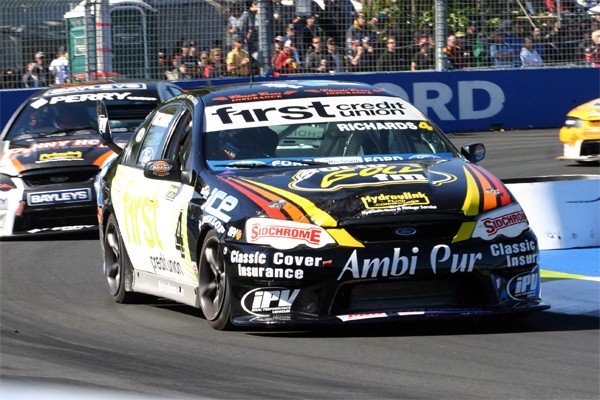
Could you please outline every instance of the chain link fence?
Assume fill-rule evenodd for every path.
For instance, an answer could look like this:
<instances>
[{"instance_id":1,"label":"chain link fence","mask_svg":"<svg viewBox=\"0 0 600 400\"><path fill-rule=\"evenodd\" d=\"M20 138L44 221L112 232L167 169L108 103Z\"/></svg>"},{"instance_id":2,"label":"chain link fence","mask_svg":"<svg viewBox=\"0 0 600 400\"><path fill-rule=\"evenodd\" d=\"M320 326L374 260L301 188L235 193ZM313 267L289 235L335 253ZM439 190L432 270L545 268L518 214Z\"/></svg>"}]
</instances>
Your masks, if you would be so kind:
<instances>
[{"instance_id":1,"label":"chain link fence","mask_svg":"<svg viewBox=\"0 0 600 400\"><path fill-rule=\"evenodd\" d=\"M600 8L597 1L567 0L498 1L440 0L92 0L77 2L66 0L0 0L0 54L1 88L37 87L58 83L117 77L178 80L243 76L251 74L270 75L360 73L429 70L553 67L581 68L600 66Z\"/></svg>"}]
</instances>

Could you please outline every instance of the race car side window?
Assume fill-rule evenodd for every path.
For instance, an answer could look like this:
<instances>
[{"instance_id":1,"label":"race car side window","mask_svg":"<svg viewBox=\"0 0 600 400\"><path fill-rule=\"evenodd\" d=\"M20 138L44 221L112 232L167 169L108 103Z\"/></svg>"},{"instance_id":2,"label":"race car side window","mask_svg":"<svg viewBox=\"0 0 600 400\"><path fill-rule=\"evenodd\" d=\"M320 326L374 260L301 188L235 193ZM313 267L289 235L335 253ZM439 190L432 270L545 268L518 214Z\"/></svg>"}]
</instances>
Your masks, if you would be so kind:
<instances>
[{"instance_id":1,"label":"race car side window","mask_svg":"<svg viewBox=\"0 0 600 400\"><path fill-rule=\"evenodd\" d=\"M192 117L191 112L185 108L182 111L181 116L177 119L177 123L170 136L167 140L169 142L165 145L166 150L163 158L168 159L176 159L178 153L179 153L181 146L187 135L191 132L192 128Z\"/></svg>"},{"instance_id":2,"label":"race car side window","mask_svg":"<svg viewBox=\"0 0 600 400\"><path fill-rule=\"evenodd\" d=\"M145 133L150 126L154 113L151 113L148 117L136 130L134 135L131 139L128 145L125 150L122 163L125 165L135 165L135 163L138 158L139 153L141 149L142 139Z\"/></svg>"},{"instance_id":3,"label":"race car side window","mask_svg":"<svg viewBox=\"0 0 600 400\"><path fill-rule=\"evenodd\" d=\"M149 126L147 126L147 130L142 140L139 153L136 160L135 165L142 167L149 161L160 158L162 154L162 145L164 142L166 134L169 132L169 128L173 121L176 113L180 106L179 103L167 105L161 108L155 113Z\"/></svg>"}]
</instances>

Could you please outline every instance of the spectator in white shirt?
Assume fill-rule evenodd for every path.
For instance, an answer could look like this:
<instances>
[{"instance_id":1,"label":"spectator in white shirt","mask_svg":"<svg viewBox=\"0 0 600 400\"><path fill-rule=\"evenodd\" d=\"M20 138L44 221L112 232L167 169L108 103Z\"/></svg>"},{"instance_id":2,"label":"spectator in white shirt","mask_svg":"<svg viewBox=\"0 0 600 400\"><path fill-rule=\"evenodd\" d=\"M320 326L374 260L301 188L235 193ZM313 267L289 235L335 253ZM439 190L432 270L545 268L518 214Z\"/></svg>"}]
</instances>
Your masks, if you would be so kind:
<instances>
[{"instance_id":1,"label":"spectator in white shirt","mask_svg":"<svg viewBox=\"0 0 600 400\"><path fill-rule=\"evenodd\" d=\"M66 51L59 50L57 53L57 57L51 63L49 67L50 71L54 77L54 84L63 84L69 82L69 63Z\"/></svg>"},{"instance_id":2,"label":"spectator in white shirt","mask_svg":"<svg viewBox=\"0 0 600 400\"><path fill-rule=\"evenodd\" d=\"M522 48L520 54L520 58L522 67L538 67L543 65L543 61L540 55L536 49L532 37L525 37Z\"/></svg>"}]
</instances>

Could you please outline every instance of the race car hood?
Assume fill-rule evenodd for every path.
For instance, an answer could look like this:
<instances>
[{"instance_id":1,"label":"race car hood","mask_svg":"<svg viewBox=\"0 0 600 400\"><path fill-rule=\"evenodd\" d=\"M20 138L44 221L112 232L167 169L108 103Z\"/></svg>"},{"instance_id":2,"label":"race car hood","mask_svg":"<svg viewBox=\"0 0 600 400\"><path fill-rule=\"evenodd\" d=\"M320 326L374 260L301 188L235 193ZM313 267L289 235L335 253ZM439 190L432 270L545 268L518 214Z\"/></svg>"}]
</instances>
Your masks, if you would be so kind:
<instances>
[{"instance_id":1,"label":"race car hood","mask_svg":"<svg viewBox=\"0 0 600 400\"><path fill-rule=\"evenodd\" d=\"M568 116L575 117L580 119L584 119L599 120L600 118L600 98L588 102L581 105L569 111Z\"/></svg>"},{"instance_id":2,"label":"race car hood","mask_svg":"<svg viewBox=\"0 0 600 400\"><path fill-rule=\"evenodd\" d=\"M16 175L26 171L48 168L67 167L96 166L100 168L110 156L112 152L109 148L101 144L99 134L94 131L86 131L86 133L79 132L75 135L67 135L59 137L45 138L38 140L22 141L11 143L9 148L5 149L0 160L0 171L12 175ZM116 137L116 142L123 147L126 145L129 135L121 134Z\"/></svg>"},{"instance_id":3,"label":"race car hood","mask_svg":"<svg viewBox=\"0 0 600 400\"><path fill-rule=\"evenodd\" d=\"M221 174L220 178L227 182L247 198L256 203L269 217L314 223L326 227L336 226L343 221L373 217L386 217L405 214L432 214L449 213L464 216L471 216L511 203L514 199L501 181L479 166L466 163L460 159L445 160L425 160L380 164L341 165L271 172L262 174L251 171Z\"/></svg>"}]
</instances>

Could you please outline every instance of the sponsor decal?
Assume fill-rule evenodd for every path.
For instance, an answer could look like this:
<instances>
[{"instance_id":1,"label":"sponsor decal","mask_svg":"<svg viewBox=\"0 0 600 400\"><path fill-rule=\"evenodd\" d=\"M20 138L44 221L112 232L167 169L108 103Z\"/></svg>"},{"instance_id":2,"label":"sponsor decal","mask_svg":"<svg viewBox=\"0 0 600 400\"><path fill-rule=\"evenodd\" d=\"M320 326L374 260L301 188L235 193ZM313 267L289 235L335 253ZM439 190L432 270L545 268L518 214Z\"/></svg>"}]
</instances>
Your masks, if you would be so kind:
<instances>
[{"instance_id":1,"label":"sponsor decal","mask_svg":"<svg viewBox=\"0 0 600 400\"><path fill-rule=\"evenodd\" d=\"M8 204L9 200L8 198L4 198L0 197L0 210L7 210L8 208Z\"/></svg>"},{"instance_id":2,"label":"sponsor decal","mask_svg":"<svg viewBox=\"0 0 600 400\"><path fill-rule=\"evenodd\" d=\"M473 237L489 240L493 239L499 235L503 235L507 237L516 237L529 227L528 221L524 212L518 204L514 204L509 206L498 209L485 214L478 221L473 232Z\"/></svg>"},{"instance_id":3,"label":"sponsor decal","mask_svg":"<svg viewBox=\"0 0 600 400\"><path fill-rule=\"evenodd\" d=\"M140 163L143 165L150 161L154 158L154 149L150 147L146 147L141 151L140 158Z\"/></svg>"},{"instance_id":4,"label":"sponsor decal","mask_svg":"<svg viewBox=\"0 0 600 400\"><path fill-rule=\"evenodd\" d=\"M535 241L531 240L525 240L525 241L510 244L496 243L490 245L490 251L493 256L505 256L507 267L525 266L531 264L536 264L538 261L537 245ZM522 254L524 253L530 253L528 254Z\"/></svg>"},{"instance_id":5,"label":"sponsor decal","mask_svg":"<svg viewBox=\"0 0 600 400\"><path fill-rule=\"evenodd\" d=\"M279 249L290 249L302 244L312 248L319 248L335 242L321 227L314 225L289 221L257 218L251 218L246 223L245 231L247 243L264 244Z\"/></svg>"},{"instance_id":6,"label":"sponsor decal","mask_svg":"<svg viewBox=\"0 0 600 400\"><path fill-rule=\"evenodd\" d=\"M129 96L128 95L127 100L134 101L138 101L157 102L158 100L159 99L154 97L136 96Z\"/></svg>"},{"instance_id":7,"label":"sponsor decal","mask_svg":"<svg viewBox=\"0 0 600 400\"><path fill-rule=\"evenodd\" d=\"M211 193L210 186L207 185L207 186L202 187L201 191L200 189L200 195L205 198L207 198L210 194Z\"/></svg>"},{"instance_id":8,"label":"sponsor decal","mask_svg":"<svg viewBox=\"0 0 600 400\"><path fill-rule=\"evenodd\" d=\"M197 105L199 104L198 99L193 95L184 93L176 96L177 99L183 99L187 100L191 102L195 105Z\"/></svg>"},{"instance_id":9,"label":"sponsor decal","mask_svg":"<svg viewBox=\"0 0 600 400\"><path fill-rule=\"evenodd\" d=\"M61 94L66 94L86 92L91 91L114 90L142 90L146 89L146 84L142 83L108 83L104 84L100 84L85 86L78 86L62 88L58 88L49 90L46 94L51 96Z\"/></svg>"},{"instance_id":10,"label":"sponsor decal","mask_svg":"<svg viewBox=\"0 0 600 400\"><path fill-rule=\"evenodd\" d=\"M162 253L157 256L150 256L150 264L153 269L155 274L160 272L164 272L178 275L183 275L183 271L179 261L167 259Z\"/></svg>"},{"instance_id":11,"label":"sponsor decal","mask_svg":"<svg viewBox=\"0 0 600 400\"><path fill-rule=\"evenodd\" d=\"M378 162L376 163L383 162L400 161L404 160L404 157L399 155L377 155L375 156L364 156L362 157L364 162Z\"/></svg>"},{"instance_id":12,"label":"sponsor decal","mask_svg":"<svg viewBox=\"0 0 600 400\"><path fill-rule=\"evenodd\" d=\"M539 271L537 269L532 272L523 273L512 278L508 283L507 287L508 295L515 300L522 300L534 297L539 297L540 279Z\"/></svg>"},{"instance_id":13,"label":"sponsor decal","mask_svg":"<svg viewBox=\"0 0 600 400\"><path fill-rule=\"evenodd\" d=\"M74 160L83 160L83 155L81 151L65 151L67 152L62 152L44 153L39 155L39 162L63 161Z\"/></svg>"},{"instance_id":14,"label":"sponsor decal","mask_svg":"<svg viewBox=\"0 0 600 400\"><path fill-rule=\"evenodd\" d=\"M68 148L75 147L105 147L101 145L101 144L99 139L79 139L75 140L63 140L48 142L34 143L28 148L17 148L8 150L3 157L11 157L14 155L23 155L33 153L41 150L58 149Z\"/></svg>"},{"instance_id":15,"label":"sponsor decal","mask_svg":"<svg viewBox=\"0 0 600 400\"><path fill-rule=\"evenodd\" d=\"M215 187L211 192L206 201L201 207L203 211L214 216L223 222L227 222L232 218L228 213L236 207L238 203L238 199ZM204 192L204 187L201 191Z\"/></svg>"},{"instance_id":16,"label":"sponsor decal","mask_svg":"<svg viewBox=\"0 0 600 400\"><path fill-rule=\"evenodd\" d=\"M456 181L456 176L441 172L431 171L429 180L420 164L412 164L392 165L380 164L368 164L353 166L335 166L323 168L302 170L294 175L289 187L293 189L305 191L334 191L344 188L351 188L400 184L421 184L430 183L436 186Z\"/></svg>"},{"instance_id":17,"label":"sponsor decal","mask_svg":"<svg viewBox=\"0 0 600 400\"><path fill-rule=\"evenodd\" d=\"M430 205L430 201L427 195L422 192L404 192L400 194L380 194L376 196L364 196L360 198L365 208L369 209L392 208L400 208L404 206L426 206ZM438 207L432 206L434 209ZM418 207L414 208L418 210Z\"/></svg>"},{"instance_id":18,"label":"sponsor decal","mask_svg":"<svg viewBox=\"0 0 600 400\"><path fill-rule=\"evenodd\" d=\"M239 240L242 238L243 234L242 230L238 229L234 227L229 227L229 228L227 231L227 237L233 238L237 240Z\"/></svg>"},{"instance_id":19,"label":"sponsor decal","mask_svg":"<svg viewBox=\"0 0 600 400\"><path fill-rule=\"evenodd\" d=\"M275 252L272 257L272 261L273 265L280 266L309 267L320 267L322 262L322 257L318 257L302 255L291 255L280 252ZM234 264L257 265L263 265L267 263L267 255L258 251L250 253L245 253L238 250L231 250L229 257L229 261Z\"/></svg>"},{"instance_id":20,"label":"sponsor decal","mask_svg":"<svg viewBox=\"0 0 600 400\"><path fill-rule=\"evenodd\" d=\"M47 228L32 229L27 231L27 233L36 234L34 233L49 232L70 232L88 229L93 228L97 229L97 225L76 225L74 226L63 226L59 227Z\"/></svg>"},{"instance_id":21,"label":"sponsor decal","mask_svg":"<svg viewBox=\"0 0 600 400\"><path fill-rule=\"evenodd\" d=\"M506 256L506 266L511 267L524 266L538 263L538 255L536 252L535 254L531 254L516 256Z\"/></svg>"},{"instance_id":22,"label":"sponsor decal","mask_svg":"<svg viewBox=\"0 0 600 400\"><path fill-rule=\"evenodd\" d=\"M247 312L253 315L261 317L266 317L272 314L289 313L294 302L300 292L300 289L290 289L282 287L270 287L268 288L260 288L254 289L244 295L241 300L242 308Z\"/></svg>"},{"instance_id":23,"label":"sponsor decal","mask_svg":"<svg viewBox=\"0 0 600 400\"><path fill-rule=\"evenodd\" d=\"M124 233L128 241L135 245L141 245L143 241L145 247L152 249L157 248L161 249L163 248L157 227L159 226L158 221L159 217L158 212L159 201L156 195L152 197L142 196L137 196L128 189L130 185L126 185L122 198L124 215Z\"/></svg>"},{"instance_id":24,"label":"sponsor decal","mask_svg":"<svg viewBox=\"0 0 600 400\"><path fill-rule=\"evenodd\" d=\"M307 267L318 267L322 266L322 257L318 257L301 255L287 255L281 252L274 252L272 261L274 265L298 266Z\"/></svg>"},{"instance_id":25,"label":"sponsor decal","mask_svg":"<svg viewBox=\"0 0 600 400\"><path fill-rule=\"evenodd\" d=\"M414 275L418 265L428 265L419 261L419 257L420 248L414 247L408 252L412 253L404 255L401 248L394 248L392 256L371 258L359 258L357 250L354 250L344 266L337 279L338 281L344 278L358 279L375 278L396 277ZM429 262L428 266L433 274L436 274L438 269L449 269L451 273L468 272L472 272L476 263L484 257L481 253L454 253L450 247L446 245L435 245L425 258Z\"/></svg>"},{"instance_id":26,"label":"sponsor decal","mask_svg":"<svg viewBox=\"0 0 600 400\"><path fill-rule=\"evenodd\" d=\"M161 292L167 293L171 295L174 295L183 297L185 293L183 288L179 286L174 285L169 282L165 282L159 281L158 284L158 290Z\"/></svg>"},{"instance_id":27,"label":"sponsor decal","mask_svg":"<svg viewBox=\"0 0 600 400\"><path fill-rule=\"evenodd\" d=\"M243 266L238 264L238 276L241 277L260 278L273 279L282 279L299 280L303 279L304 275L304 271L302 269L284 268L261 267L255 266Z\"/></svg>"},{"instance_id":28,"label":"sponsor decal","mask_svg":"<svg viewBox=\"0 0 600 400\"><path fill-rule=\"evenodd\" d=\"M225 227L224 227L222 222L216 217L211 215L206 215L202 217L202 218L200 226L200 230L202 230L202 225L207 225L211 227L216 230L219 235L221 235L225 233Z\"/></svg>"},{"instance_id":29,"label":"sponsor decal","mask_svg":"<svg viewBox=\"0 0 600 400\"><path fill-rule=\"evenodd\" d=\"M167 201L173 201L173 200L177 195L179 192L179 186L174 184L172 184L169 188L165 196Z\"/></svg>"},{"instance_id":30,"label":"sponsor decal","mask_svg":"<svg viewBox=\"0 0 600 400\"><path fill-rule=\"evenodd\" d=\"M266 264L266 254L261 253L257 251L252 253L244 253L237 250L233 250L230 254L230 260L232 263L249 264Z\"/></svg>"},{"instance_id":31,"label":"sponsor decal","mask_svg":"<svg viewBox=\"0 0 600 400\"><path fill-rule=\"evenodd\" d=\"M143 138L146 131L146 128L144 127L142 127L137 133L135 137L136 144L137 143L139 143Z\"/></svg>"},{"instance_id":32,"label":"sponsor decal","mask_svg":"<svg viewBox=\"0 0 600 400\"><path fill-rule=\"evenodd\" d=\"M54 96L49 98L42 98L30 104L32 108L38 109L43 106L48 104L52 105L60 103L76 103L89 101L106 100L104 101L125 100L133 93L129 92L120 93L116 92L105 93L92 93L70 94Z\"/></svg>"},{"instance_id":33,"label":"sponsor decal","mask_svg":"<svg viewBox=\"0 0 600 400\"><path fill-rule=\"evenodd\" d=\"M283 97L282 93L276 92L269 92L265 91L263 92L247 94L241 94L228 96L229 100L234 103L239 102L266 100L280 99Z\"/></svg>"},{"instance_id":34,"label":"sponsor decal","mask_svg":"<svg viewBox=\"0 0 600 400\"><path fill-rule=\"evenodd\" d=\"M337 318L344 322L356 321L361 320L381 318L385 318L389 315L385 312L372 312L370 313L362 313L342 315L338 315Z\"/></svg>"},{"instance_id":35,"label":"sponsor decal","mask_svg":"<svg viewBox=\"0 0 600 400\"><path fill-rule=\"evenodd\" d=\"M87 188L80 189L75 189L52 191L29 193L27 195L27 204L31 206L38 206L52 204L70 203L90 201L92 198L91 189Z\"/></svg>"},{"instance_id":36,"label":"sponsor decal","mask_svg":"<svg viewBox=\"0 0 600 400\"><path fill-rule=\"evenodd\" d=\"M280 125L296 122L308 122L319 123L335 121L361 121L378 120L383 117L388 120L413 121L423 121L424 117L410 104L399 98L383 96L371 96L367 97L349 96L347 97L322 98L281 99L276 101L265 101L245 102L207 107L205 112L208 132L230 129L235 126L257 126Z\"/></svg>"},{"instance_id":37,"label":"sponsor decal","mask_svg":"<svg viewBox=\"0 0 600 400\"><path fill-rule=\"evenodd\" d=\"M358 122L356 123L341 123L337 124L339 131L343 132L347 131L350 132L370 130L376 131L393 130L417 130L419 127L413 122ZM429 125L422 121L419 125L424 124Z\"/></svg>"},{"instance_id":38,"label":"sponsor decal","mask_svg":"<svg viewBox=\"0 0 600 400\"><path fill-rule=\"evenodd\" d=\"M172 167L173 166L164 161L160 160L161 161L156 161L152 163L152 164L149 168L155 176L168 176Z\"/></svg>"}]
</instances>

